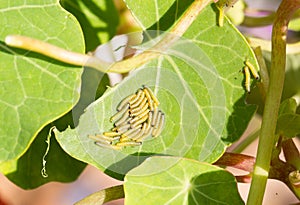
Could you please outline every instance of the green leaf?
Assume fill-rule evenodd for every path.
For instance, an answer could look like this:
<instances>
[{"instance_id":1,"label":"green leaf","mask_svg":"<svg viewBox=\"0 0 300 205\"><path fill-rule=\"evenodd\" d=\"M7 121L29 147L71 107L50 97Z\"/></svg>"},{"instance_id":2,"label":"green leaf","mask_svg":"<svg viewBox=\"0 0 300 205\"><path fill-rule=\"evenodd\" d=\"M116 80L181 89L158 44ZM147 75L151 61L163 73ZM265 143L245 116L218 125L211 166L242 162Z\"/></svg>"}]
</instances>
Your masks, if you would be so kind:
<instances>
[{"instance_id":1,"label":"green leaf","mask_svg":"<svg viewBox=\"0 0 300 205\"><path fill-rule=\"evenodd\" d=\"M154 155L165 155L182 156L208 162L214 162L223 154L227 146L239 138L246 128L255 110L255 106L246 105L244 101L245 93L243 86L243 75L240 70L246 57L256 66L252 51L238 32L232 25L225 23L224 27L213 26L211 22L215 22L216 16L213 9L208 7L199 17L185 34L186 39L180 39L172 47L165 51L163 56L134 71L119 84L109 90L98 100L89 106L81 117L78 126L74 129L68 129L63 132L55 131L57 140L65 151L75 158L93 165L119 179L130 170L138 165L148 157ZM116 112L116 108L120 101L129 95L137 91L143 85L147 85L154 91L160 102L159 108L165 113L166 118L164 130L158 138L145 140L141 147L127 147L120 151L97 146L87 136L98 134L111 129L113 125L109 120Z\"/></svg>"},{"instance_id":2,"label":"green leaf","mask_svg":"<svg viewBox=\"0 0 300 205\"><path fill-rule=\"evenodd\" d=\"M281 103L277 122L276 133L283 136L291 138L297 136L300 132L300 115L296 113L297 107L297 103L295 99L293 98L288 98Z\"/></svg>"},{"instance_id":3,"label":"green leaf","mask_svg":"<svg viewBox=\"0 0 300 205\"><path fill-rule=\"evenodd\" d=\"M78 100L79 96L80 77L82 70L81 68L70 66L31 52L8 47L0 42L0 81L1 85L0 92L0 111L1 115L0 124L0 138L1 142L0 153L0 162L18 158L27 150L29 145L40 130L48 123L68 112ZM10 34L19 34L43 40L66 49L78 52L84 52L84 47L83 40L80 28L76 20L69 14L61 8L57 0L39 1L26 1L20 0L12 1L0 0L0 39L2 43L5 37Z\"/></svg>"},{"instance_id":4,"label":"green leaf","mask_svg":"<svg viewBox=\"0 0 300 205\"><path fill-rule=\"evenodd\" d=\"M124 194L123 185L117 185L119 186L110 187L99 191L94 193L75 203L74 205L85 205L90 204L97 205L101 205L107 202L115 200L124 198Z\"/></svg>"},{"instance_id":5,"label":"green leaf","mask_svg":"<svg viewBox=\"0 0 300 205\"><path fill-rule=\"evenodd\" d=\"M300 134L300 115L298 114L283 114L278 118L277 125L276 133L281 135L287 137L291 138L296 136Z\"/></svg>"},{"instance_id":6,"label":"green leaf","mask_svg":"<svg viewBox=\"0 0 300 205\"><path fill-rule=\"evenodd\" d=\"M85 38L86 51L93 51L97 46L110 40L116 33L119 22L119 15L112 0L98 1L100 0L88 0L90 1L82 0L60 0L62 6L76 17L80 24Z\"/></svg>"},{"instance_id":7,"label":"green leaf","mask_svg":"<svg viewBox=\"0 0 300 205\"><path fill-rule=\"evenodd\" d=\"M218 167L188 159L169 157L151 157L139 166L129 172L125 177L124 189L125 193L125 204L177 204L183 205L186 204L227 204L233 205L244 204L237 190L237 184L233 175L226 171Z\"/></svg>"},{"instance_id":8,"label":"green leaf","mask_svg":"<svg viewBox=\"0 0 300 205\"><path fill-rule=\"evenodd\" d=\"M174 2L178 5L177 1L173 0L154 0L156 1L150 0L125 0L125 2L128 7L131 11L137 22L141 27L144 30L148 28L155 23L159 21L162 16L164 16L173 4ZM160 27L156 29L160 30Z\"/></svg>"},{"instance_id":9,"label":"green leaf","mask_svg":"<svg viewBox=\"0 0 300 205\"><path fill-rule=\"evenodd\" d=\"M50 142L49 153L45 156L46 164L45 168L46 174L50 177L46 178L43 178L41 172L42 168L43 156L46 150L46 139L47 139L50 127L54 126L60 130L64 130L70 125L74 127L73 123L78 124L78 117L82 114L85 107L103 94L106 89L106 87L109 83L108 77L102 73L90 68L85 68L82 77L81 95L80 99L73 110L44 128L38 135L24 155L17 160L14 160L1 164L0 168L0 172L6 174L9 179L17 185L25 189L32 189L44 184L52 181L69 182L75 181L85 167L85 164L76 160L63 151L58 144L55 138L51 138Z\"/></svg>"},{"instance_id":10,"label":"green leaf","mask_svg":"<svg viewBox=\"0 0 300 205\"><path fill-rule=\"evenodd\" d=\"M10 160L8 161L7 161L0 163L0 173L4 174L5 175L14 171L17 169L17 160Z\"/></svg>"},{"instance_id":11,"label":"green leaf","mask_svg":"<svg viewBox=\"0 0 300 205\"><path fill-rule=\"evenodd\" d=\"M81 172L82 172L86 165L81 162L76 160L65 153L61 148L53 136L50 139L50 146L49 153L45 156L46 164L46 174L49 176L45 178L42 176L41 171L43 167L43 156L46 150L47 146L46 139L49 132L50 126L47 126L40 132L33 142L30 147L25 154L18 159L17 163L16 170L6 175L10 181L14 183L18 186L24 189L32 189L44 184L52 181L69 182L75 181Z\"/></svg>"},{"instance_id":12,"label":"green leaf","mask_svg":"<svg viewBox=\"0 0 300 205\"><path fill-rule=\"evenodd\" d=\"M300 53L290 53L292 54L287 54L286 61L286 74L284 83L284 87L282 96L282 100L284 100L292 97L296 95L300 92L300 80L299 82L300 74ZM268 68L270 68L271 58L271 53L268 51L263 51L263 56L266 62Z\"/></svg>"},{"instance_id":13,"label":"green leaf","mask_svg":"<svg viewBox=\"0 0 300 205\"><path fill-rule=\"evenodd\" d=\"M298 31L300 30L300 18L299 17L295 19L292 19L289 24L289 30Z\"/></svg>"},{"instance_id":14,"label":"green leaf","mask_svg":"<svg viewBox=\"0 0 300 205\"><path fill-rule=\"evenodd\" d=\"M293 98L289 98L285 100L280 104L279 115L278 113L279 117L284 114L292 114L296 113L297 105L297 103L295 99Z\"/></svg>"}]
</instances>

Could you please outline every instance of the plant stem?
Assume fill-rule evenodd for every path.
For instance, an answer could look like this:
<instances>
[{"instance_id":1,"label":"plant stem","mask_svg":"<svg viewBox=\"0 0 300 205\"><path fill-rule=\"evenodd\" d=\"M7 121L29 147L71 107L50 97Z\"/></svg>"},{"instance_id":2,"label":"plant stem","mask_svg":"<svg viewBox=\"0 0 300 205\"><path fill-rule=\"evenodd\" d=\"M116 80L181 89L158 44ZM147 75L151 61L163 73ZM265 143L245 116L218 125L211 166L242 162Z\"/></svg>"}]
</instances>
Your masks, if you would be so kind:
<instances>
[{"instance_id":1,"label":"plant stem","mask_svg":"<svg viewBox=\"0 0 300 205\"><path fill-rule=\"evenodd\" d=\"M275 133L278 114L284 81L285 74L286 52L286 37L289 20L293 14L300 6L300 0L283 0L280 5L277 11L274 22L272 34L272 50L271 59L270 82L266 98L265 106L262 120L262 124L259 141L256 162L247 203L249 205L253 205L262 204L264 194L272 155L272 152L276 138Z\"/></svg>"},{"instance_id":2,"label":"plant stem","mask_svg":"<svg viewBox=\"0 0 300 205\"><path fill-rule=\"evenodd\" d=\"M232 151L234 153L240 153L248 147L252 142L258 138L260 131L260 129L259 129L257 130L256 130L245 138L242 142L237 145Z\"/></svg>"},{"instance_id":3,"label":"plant stem","mask_svg":"<svg viewBox=\"0 0 300 205\"><path fill-rule=\"evenodd\" d=\"M246 171L251 172L253 171L253 167L255 162L255 158L254 157L242 154L233 153L225 152L219 160L214 163L214 165L223 166L228 166L236 168L242 170Z\"/></svg>"}]
</instances>

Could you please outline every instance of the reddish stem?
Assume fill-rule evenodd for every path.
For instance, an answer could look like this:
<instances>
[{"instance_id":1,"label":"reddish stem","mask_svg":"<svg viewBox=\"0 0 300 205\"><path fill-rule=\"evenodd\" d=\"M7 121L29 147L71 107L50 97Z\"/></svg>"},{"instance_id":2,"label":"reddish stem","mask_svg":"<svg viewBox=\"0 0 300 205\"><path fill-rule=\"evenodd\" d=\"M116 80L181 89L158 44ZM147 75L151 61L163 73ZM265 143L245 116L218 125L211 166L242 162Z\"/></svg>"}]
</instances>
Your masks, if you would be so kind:
<instances>
[{"instance_id":1,"label":"reddish stem","mask_svg":"<svg viewBox=\"0 0 300 205\"><path fill-rule=\"evenodd\" d=\"M254 157L242 154L234 153L224 153L224 154L219 160L214 163L215 165L224 166L228 166L236 168L242 170L250 172L252 172L255 163L255 159Z\"/></svg>"},{"instance_id":2,"label":"reddish stem","mask_svg":"<svg viewBox=\"0 0 300 205\"><path fill-rule=\"evenodd\" d=\"M300 169L300 156L299 151L296 146L293 140L294 139L289 139L282 142L282 147L285 158L288 163L293 166L297 169Z\"/></svg>"}]
</instances>

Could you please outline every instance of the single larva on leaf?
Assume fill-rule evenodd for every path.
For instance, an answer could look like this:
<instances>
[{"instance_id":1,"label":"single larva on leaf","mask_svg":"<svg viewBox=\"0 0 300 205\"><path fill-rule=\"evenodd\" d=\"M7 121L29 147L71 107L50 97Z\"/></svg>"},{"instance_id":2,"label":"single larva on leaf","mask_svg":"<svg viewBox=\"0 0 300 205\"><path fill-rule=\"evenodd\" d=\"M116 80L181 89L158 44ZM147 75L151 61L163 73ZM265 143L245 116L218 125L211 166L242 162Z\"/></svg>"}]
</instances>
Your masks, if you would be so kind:
<instances>
[{"instance_id":1,"label":"single larva on leaf","mask_svg":"<svg viewBox=\"0 0 300 205\"><path fill-rule=\"evenodd\" d=\"M251 78L250 73L248 66L244 66L245 81L245 88L248 93L250 93L250 82Z\"/></svg>"}]
</instances>

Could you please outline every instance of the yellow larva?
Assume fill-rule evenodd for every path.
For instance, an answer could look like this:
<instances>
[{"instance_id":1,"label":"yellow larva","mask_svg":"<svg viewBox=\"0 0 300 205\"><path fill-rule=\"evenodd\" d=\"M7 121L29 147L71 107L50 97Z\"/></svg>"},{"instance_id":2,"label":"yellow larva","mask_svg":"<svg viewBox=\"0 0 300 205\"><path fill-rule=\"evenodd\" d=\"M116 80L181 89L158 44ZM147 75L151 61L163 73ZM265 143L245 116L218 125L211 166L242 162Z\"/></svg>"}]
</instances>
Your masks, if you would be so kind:
<instances>
[{"instance_id":1,"label":"yellow larva","mask_svg":"<svg viewBox=\"0 0 300 205\"><path fill-rule=\"evenodd\" d=\"M131 129L130 129L120 135L123 136L121 137L126 136L131 135L129 134L141 128L142 126L143 125L139 125L135 127Z\"/></svg>"},{"instance_id":2,"label":"yellow larva","mask_svg":"<svg viewBox=\"0 0 300 205\"><path fill-rule=\"evenodd\" d=\"M111 143L109 143L109 144L98 141L95 141L95 144L102 147L111 148Z\"/></svg>"},{"instance_id":3,"label":"yellow larva","mask_svg":"<svg viewBox=\"0 0 300 205\"><path fill-rule=\"evenodd\" d=\"M150 111L147 107L146 109L143 109L136 113L134 113L135 117L134 119L137 118L141 118L148 114Z\"/></svg>"},{"instance_id":4,"label":"yellow larva","mask_svg":"<svg viewBox=\"0 0 300 205\"><path fill-rule=\"evenodd\" d=\"M217 6L217 7L219 11L218 21L218 25L221 27L223 27L224 23L224 8L221 6Z\"/></svg>"},{"instance_id":5,"label":"yellow larva","mask_svg":"<svg viewBox=\"0 0 300 205\"><path fill-rule=\"evenodd\" d=\"M121 118L114 123L116 127L117 126L118 126L125 122L129 117L129 111L126 111Z\"/></svg>"},{"instance_id":6,"label":"yellow larva","mask_svg":"<svg viewBox=\"0 0 300 205\"><path fill-rule=\"evenodd\" d=\"M260 78L258 73L254 66L247 60L244 62L245 64L250 70L252 74L255 79L259 80L259 78Z\"/></svg>"},{"instance_id":7,"label":"yellow larva","mask_svg":"<svg viewBox=\"0 0 300 205\"><path fill-rule=\"evenodd\" d=\"M148 87L144 86L144 90L147 90L148 91L150 95L152 100L153 100L155 105L158 106L159 105L159 101L158 100L154 95L153 93Z\"/></svg>"},{"instance_id":8,"label":"yellow larva","mask_svg":"<svg viewBox=\"0 0 300 205\"><path fill-rule=\"evenodd\" d=\"M118 136L121 134L117 132L103 132L103 135L109 137L113 137Z\"/></svg>"},{"instance_id":9,"label":"yellow larva","mask_svg":"<svg viewBox=\"0 0 300 205\"><path fill-rule=\"evenodd\" d=\"M137 103L136 102L140 97L142 93L143 93L141 89L140 88L137 92L137 93L134 98L130 99L129 103L131 104L129 105L135 104L133 103Z\"/></svg>"},{"instance_id":10,"label":"yellow larva","mask_svg":"<svg viewBox=\"0 0 300 205\"><path fill-rule=\"evenodd\" d=\"M138 134L137 132L137 135L131 138L135 141L141 141L143 138L143 136L148 126L148 124L146 123L144 123L142 128Z\"/></svg>"},{"instance_id":11,"label":"yellow larva","mask_svg":"<svg viewBox=\"0 0 300 205\"><path fill-rule=\"evenodd\" d=\"M127 110L128 110L129 106L129 104L127 104L121 109L123 110L121 110L111 117L110 120L112 122L122 117Z\"/></svg>"},{"instance_id":12,"label":"yellow larva","mask_svg":"<svg viewBox=\"0 0 300 205\"><path fill-rule=\"evenodd\" d=\"M250 72L248 66L244 66L245 80L245 88L248 93L250 93L250 81L251 77L250 76Z\"/></svg>"},{"instance_id":13,"label":"yellow larva","mask_svg":"<svg viewBox=\"0 0 300 205\"><path fill-rule=\"evenodd\" d=\"M151 124L153 117L153 111L150 111L148 114L148 121L147 119L149 126L151 126Z\"/></svg>"},{"instance_id":14,"label":"yellow larva","mask_svg":"<svg viewBox=\"0 0 300 205\"><path fill-rule=\"evenodd\" d=\"M134 93L133 95L131 95L127 97L123 100L122 100L120 104L118 105L117 110L118 111L122 110L126 104L129 104L130 100L136 96Z\"/></svg>"},{"instance_id":15,"label":"yellow larva","mask_svg":"<svg viewBox=\"0 0 300 205\"><path fill-rule=\"evenodd\" d=\"M120 140L121 142L126 141L131 141L132 139L133 138L137 136L141 131L141 128L140 128L136 130L135 131L130 133L131 134L126 135L122 135L122 138Z\"/></svg>"},{"instance_id":16,"label":"yellow larva","mask_svg":"<svg viewBox=\"0 0 300 205\"><path fill-rule=\"evenodd\" d=\"M110 144L112 143L108 144L104 143L97 141L96 140L95 144L102 147L108 148L112 149L111 148L116 150L120 150L122 148L117 146Z\"/></svg>"},{"instance_id":17,"label":"yellow larva","mask_svg":"<svg viewBox=\"0 0 300 205\"><path fill-rule=\"evenodd\" d=\"M87 136L91 139L92 139L96 142L95 143L97 142L103 144L109 145L112 144L112 140L108 140L102 139L98 136L92 135Z\"/></svg>"},{"instance_id":18,"label":"yellow larva","mask_svg":"<svg viewBox=\"0 0 300 205\"><path fill-rule=\"evenodd\" d=\"M142 118L149 113L149 109L147 109L142 113L141 113L137 116L131 120L130 119L130 124L132 124L136 122L137 121ZM148 116L147 117L148 119Z\"/></svg>"},{"instance_id":19,"label":"yellow larva","mask_svg":"<svg viewBox=\"0 0 300 205\"><path fill-rule=\"evenodd\" d=\"M162 112L160 111L159 111L155 120L154 124L154 128L157 128L161 119Z\"/></svg>"},{"instance_id":20,"label":"yellow larva","mask_svg":"<svg viewBox=\"0 0 300 205\"><path fill-rule=\"evenodd\" d=\"M113 141L121 139L120 138L120 136L117 136L111 137L103 135L98 134L96 135L89 135L88 137L95 140L96 141L103 141L103 140L110 143Z\"/></svg>"},{"instance_id":21,"label":"yellow larva","mask_svg":"<svg viewBox=\"0 0 300 205\"><path fill-rule=\"evenodd\" d=\"M150 110L154 110L154 103L148 90L147 89L143 89L143 93L144 92L148 102L149 108Z\"/></svg>"},{"instance_id":22,"label":"yellow larva","mask_svg":"<svg viewBox=\"0 0 300 205\"><path fill-rule=\"evenodd\" d=\"M148 117L146 114L145 116L139 119L135 122L132 124L131 125L132 128L134 128L141 124L148 119Z\"/></svg>"},{"instance_id":23,"label":"yellow larva","mask_svg":"<svg viewBox=\"0 0 300 205\"><path fill-rule=\"evenodd\" d=\"M153 131L152 133L153 137L158 137L156 136L160 135L161 132L164 124L165 118L164 114L161 114L161 116L157 126Z\"/></svg>"},{"instance_id":24,"label":"yellow larva","mask_svg":"<svg viewBox=\"0 0 300 205\"><path fill-rule=\"evenodd\" d=\"M119 127L124 126L128 124L130 124L130 122L133 118L130 117L128 118L122 123L117 126Z\"/></svg>"},{"instance_id":25,"label":"yellow larva","mask_svg":"<svg viewBox=\"0 0 300 205\"><path fill-rule=\"evenodd\" d=\"M152 127L155 125L158 114L158 112L159 112L157 108L155 108L153 112L151 124Z\"/></svg>"},{"instance_id":26,"label":"yellow larva","mask_svg":"<svg viewBox=\"0 0 300 205\"><path fill-rule=\"evenodd\" d=\"M122 125L118 127L116 127L116 129L119 133L123 133L129 129L131 125L128 123L123 125Z\"/></svg>"},{"instance_id":27,"label":"yellow larva","mask_svg":"<svg viewBox=\"0 0 300 205\"><path fill-rule=\"evenodd\" d=\"M148 106L147 102L147 98L144 98L140 104L139 107L141 108L145 106Z\"/></svg>"},{"instance_id":28,"label":"yellow larva","mask_svg":"<svg viewBox=\"0 0 300 205\"><path fill-rule=\"evenodd\" d=\"M139 98L135 103L131 104L130 105L131 108L134 108L139 106L143 100L144 100L145 96L144 92L141 91L141 94Z\"/></svg>"},{"instance_id":29,"label":"yellow larva","mask_svg":"<svg viewBox=\"0 0 300 205\"><path fill-rule=\"evenodd\" d=\"M130 116L138 116L139 115L148 109L148 105L146 104L142 107L140 107L140 106L136 108L130 110Z\"/></svg>"},{"instance_id":30,"label":"yellow larva","mask_svg":"<svg viewBox=\"0 0 300 205\"><path fill-rule=\"evenodd\" d=\"M119 147L132 146L138 146L142 145L142 142L130 141L126 141L117 143L116 144L115 146Z\"/></svg>"}]
</instances>

